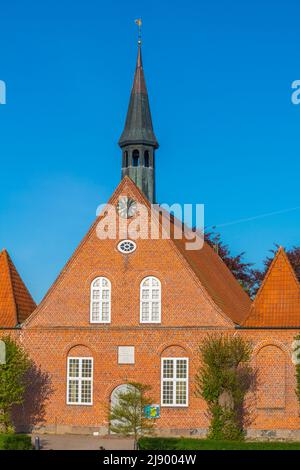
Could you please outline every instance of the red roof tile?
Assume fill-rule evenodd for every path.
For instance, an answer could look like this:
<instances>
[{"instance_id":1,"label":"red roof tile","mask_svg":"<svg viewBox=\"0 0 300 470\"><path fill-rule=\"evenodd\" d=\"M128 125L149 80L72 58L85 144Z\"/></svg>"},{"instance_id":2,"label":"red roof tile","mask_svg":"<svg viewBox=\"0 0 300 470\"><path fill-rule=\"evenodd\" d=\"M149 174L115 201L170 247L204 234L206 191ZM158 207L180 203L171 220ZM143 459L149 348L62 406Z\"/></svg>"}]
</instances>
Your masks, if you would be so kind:
<instances>
[{"instance_id":1,"label":"red roof tile","mask_svg":"<svg viewBox=\"0 0 300 470\"><path fill-rule=\"evenodd\" d=\"M6 250L3 250L0 254L0 327L15 327L18 323L22 323L33 311L37 307L16 269L11 259Z\"/></svg>"},{"instance_id":2,"label":"red roof tile","mask_svg":"<svg viewBox=\"0 0 300 470\"><path fill-rule=\"evenodd\" d=\"M283 248L281 247L276 254L260 288L253 303L248 316L242 326L251 327L300 327L300 285L293 269Z\"/></svg>"}]
</instances>

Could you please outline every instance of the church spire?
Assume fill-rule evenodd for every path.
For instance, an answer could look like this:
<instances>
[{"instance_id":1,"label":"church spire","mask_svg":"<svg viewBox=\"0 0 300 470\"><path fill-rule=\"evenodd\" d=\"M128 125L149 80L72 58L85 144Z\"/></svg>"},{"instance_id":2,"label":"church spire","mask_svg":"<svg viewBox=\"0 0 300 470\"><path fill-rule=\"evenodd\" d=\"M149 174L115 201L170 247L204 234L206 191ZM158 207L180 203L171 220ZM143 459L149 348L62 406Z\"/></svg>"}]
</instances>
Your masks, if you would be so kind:
<instances>
[{"instance_id":1,"label":"church spire","mask_svg":"<svg viewBox=\"0 0 300 470\"><path fill-rule=\"evenodd\" d=\"M154 133L147 90L146 85L143 68L141 47L140 30L139 30L138 53L134 78L124 130L119 140L119 144L122 150L123 157L122 168L122 177L128 175L144 193L151 203L155 202L155 180L154 169L155 149L159 147L156 137ZM137 23L140 27L142 23Z\"/></svg>"}]
</instances>

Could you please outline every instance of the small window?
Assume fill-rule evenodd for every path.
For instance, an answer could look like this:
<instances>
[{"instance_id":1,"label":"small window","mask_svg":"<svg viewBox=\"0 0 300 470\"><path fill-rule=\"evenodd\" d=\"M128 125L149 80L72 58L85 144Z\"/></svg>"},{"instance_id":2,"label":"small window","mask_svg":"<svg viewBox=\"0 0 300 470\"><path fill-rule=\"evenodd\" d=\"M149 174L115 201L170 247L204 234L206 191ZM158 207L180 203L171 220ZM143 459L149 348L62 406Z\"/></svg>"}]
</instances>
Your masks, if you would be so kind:
<instances>
[{"instance_id":1,"label":"small window","mask_svg":"<svg viewBox=\"0 0 300 470\"><path fill-rule=\"evenodd\" d=\"M160 281L156 278L151 276L146 278L141 282L140 291L140 323L161 323L161 285Z\"/></svg>"},{"instance_id":2,"label":"small window","mask_svg":"<svg viewBox=\"0 0 300 470\"><path fill-rule=\"evenodd\" d=\"M118 349L118 364L134 364L135 362L135 348L132 346L119 346Z\"/></svg>"},{"instance_id":3,"label":"small window","mask_svg":"<svg viewBox=\"0 0 300 470\"><path fill-rule=\"evenodd\" d=\"M180 407L184 407L188 406L188 358L162 358L161 367L161 402L162 406Z\"/></svg>"},{"instance_id":4,"label":"small window","mask_svg":"<svg viewBox=\"0 0 300 470\"><path fill-rule=\"evenodd\" d=\"M90 323L110 323L111 319L111 283L107 278L103 277L98 277L92 282L91 289L90 317Z\"/></svg>"},{"instance_id":5,"label":"small window","mask_svg":"<svg viewBox=\"0 0 300 470\"><path fill-rule=\"evenodd\" d=\"M139 152L138 150L134 150L132 154L132 166L134 167L138 167L139 165Z\"/></svg>"},{"instance_id":6,"label":"small window","mask_svg":"<svg viewBox=\"0 0 300 470\"><path fill-rule=\"evenodd\" d=\"M145 151L144 156L144 165L145 167L149 167L150 166L150 162L149 151Z\"/></svg>"},{"instance_id":7,"label":"small window","mask_svg":"<svg viewBox=\"0 0 300 470\"><path fill-rule=\"evenodd\" d=\"M67 382L67 404L84 405L92 405L93 367L93 358L85 358L68 357L68 361Z\"/></svg>"}]
</instances>

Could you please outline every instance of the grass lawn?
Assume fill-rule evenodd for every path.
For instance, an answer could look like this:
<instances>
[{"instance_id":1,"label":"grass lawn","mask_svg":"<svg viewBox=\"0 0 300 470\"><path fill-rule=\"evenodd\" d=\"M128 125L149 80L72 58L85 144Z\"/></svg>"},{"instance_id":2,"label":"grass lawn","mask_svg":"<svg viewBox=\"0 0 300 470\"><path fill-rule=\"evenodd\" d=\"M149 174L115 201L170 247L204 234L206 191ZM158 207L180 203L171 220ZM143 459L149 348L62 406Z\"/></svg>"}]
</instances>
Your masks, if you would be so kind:
<instances>
[{"instance_id":1,"label":"grass lawn","mask_svg":"<svg viewBox=\"0 0 300 470\"><path fill-rule=\"evenodd\" d=\"M140 446L140 449L153 450L300 450L300 442L247 442L225 441L215 441L204 439L178 438L156 438L141 438L139 442Z\"/></svg>"},{"instance_id":2,"label":"grass lawn","mask_svg":"<svg viewBox=\"0 0 300 470\"><path fill-rule=\"evenodd\" d=\"M30 450L32 449L31 438L29 435L19 434L2 434L1 432L0 437L0 450Z\"/></svg>"}]
</instances>

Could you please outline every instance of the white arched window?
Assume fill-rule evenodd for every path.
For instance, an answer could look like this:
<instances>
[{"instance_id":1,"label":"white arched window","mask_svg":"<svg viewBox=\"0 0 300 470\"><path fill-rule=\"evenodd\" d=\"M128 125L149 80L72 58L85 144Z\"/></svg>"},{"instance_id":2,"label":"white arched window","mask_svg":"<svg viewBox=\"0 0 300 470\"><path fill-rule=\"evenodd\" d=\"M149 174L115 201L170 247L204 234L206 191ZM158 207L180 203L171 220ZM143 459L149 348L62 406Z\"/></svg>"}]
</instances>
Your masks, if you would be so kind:
<instances>
[{"instance_id":1,"label":"white arched window","mask_svg":"<svg viewBox=\"0 0 300 470\"><path fill-rule=\"evenodd\" d=\"M103 277L98 277L92 282L91 287L90 317L90 323L110 323L111 319L111 283L107 278Z\"/></svg>"},{"instance_id":2,"label":"white arched window","mask_svg":"<svg viewBox=\"0 0 300 470\"><path fill-rule=\"evenodd\" d=\"M140 323L161 323L161 285L160 281L156 278L151 276L146 278L142 280L140 287Z\"/></svg>"}]
</instances>

